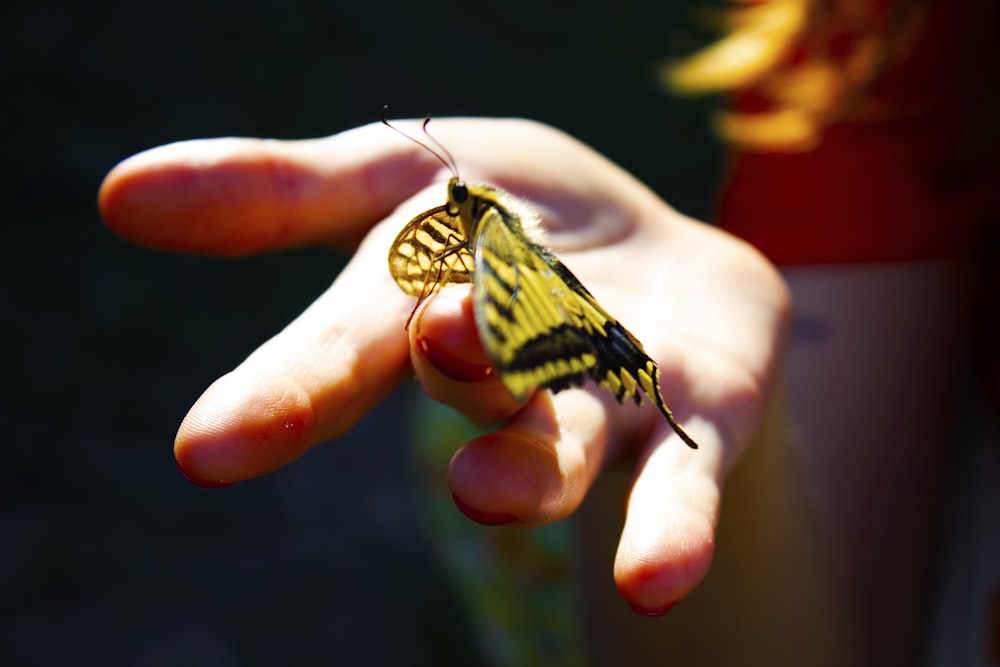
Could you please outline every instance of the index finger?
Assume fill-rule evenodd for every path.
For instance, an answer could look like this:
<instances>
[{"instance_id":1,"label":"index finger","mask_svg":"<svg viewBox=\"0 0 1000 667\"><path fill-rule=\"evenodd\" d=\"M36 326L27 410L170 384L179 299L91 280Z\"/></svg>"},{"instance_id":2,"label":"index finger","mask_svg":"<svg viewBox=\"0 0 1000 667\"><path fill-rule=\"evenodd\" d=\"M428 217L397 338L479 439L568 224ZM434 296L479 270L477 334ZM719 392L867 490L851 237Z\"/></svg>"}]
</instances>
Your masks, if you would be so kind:
<instances>
[{"instance_id":1,"label":"index finger","mask_svg":"<svg viewBox=\"0 0 1000 667\"><path fill-rule=\"evenodd\" d=\"M239 138L182 141L148 150L122 161L106 177L99 191L99 208L108 228L136 244L171 251L238 256L308 244L356 245L375 221L385 217L402 201L429 183L440 166L427 154L379 126L369 125L321 139L292 141Z\"/></svg>"}]
</instances>

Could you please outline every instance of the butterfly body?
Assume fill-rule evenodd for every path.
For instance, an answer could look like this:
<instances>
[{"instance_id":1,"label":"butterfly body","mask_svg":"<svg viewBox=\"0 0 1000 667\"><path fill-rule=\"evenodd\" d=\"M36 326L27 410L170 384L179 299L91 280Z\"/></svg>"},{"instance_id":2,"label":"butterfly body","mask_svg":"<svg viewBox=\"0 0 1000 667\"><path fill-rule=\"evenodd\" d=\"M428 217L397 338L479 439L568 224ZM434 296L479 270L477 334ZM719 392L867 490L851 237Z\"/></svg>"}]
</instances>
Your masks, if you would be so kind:
<instances>
[{"instance_id":1,"label":"butterfly body","mask_svg":"<svg viewBox=\"0 0 1000 667\"><path fill-rule=\"evenodd\" d=\"M484 185L467 185L455 176L448 182L448 203L418 215L399 233L389 252L390 272L403 291L418 298L418 304L446 284L472 282L476 330L500 380L517 400L524 400L541 387L556 392L582 384L589 378L610 391L620 403L629 398L640 404L643 392L654 402L679 436L693 449L698 446L674 419L663 398L659 385L660 371L636 338L598 304L592 295L552 252L528 236L517 210L525 208L502 189Z\"/></svg>"}]
</instances>

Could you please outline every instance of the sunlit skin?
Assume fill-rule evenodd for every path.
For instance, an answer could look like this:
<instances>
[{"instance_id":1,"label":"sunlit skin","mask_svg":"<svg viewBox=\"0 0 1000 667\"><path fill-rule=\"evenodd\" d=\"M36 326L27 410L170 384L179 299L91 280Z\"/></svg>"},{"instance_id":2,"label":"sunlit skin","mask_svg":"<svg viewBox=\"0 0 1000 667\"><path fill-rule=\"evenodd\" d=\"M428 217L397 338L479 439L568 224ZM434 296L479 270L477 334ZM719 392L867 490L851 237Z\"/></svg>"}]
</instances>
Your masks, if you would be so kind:
<instances>
[{"instance_id":1,"label":"sunlit skin","mask_svg":"<svg viewBox=\"0 0 1000 667\"><path fill-rule=\"evenodd\" d=\"M540 525L571 515L605 465L624 463L635 467L613 574L620 591L636 612L657 615L691 592L708 570L724 477L753 435L781 359L791 309L786 288L774 268L748 245L716 229L680 215L624 171L574 139L529 120L438 119L432 128L469 181L492 183L530 201L542 215L551 246L605 308L633 332L662 369L663 396L701 449L686 447L653 406L619 405L598 387L536 394L522 406L509 396L490 369L473 324L470 286L449 286L420 306L408 331L403 327L415 303L390 278L385 259L391 240L413 216L444 201L448 173L432 155L377 123L319 140L290 142L238 139L191 141L153 149L122 162L108 175L100 191L100 209L109 229L137 244L164 250L235 257L305 245L326 245L354 252L351 260L329 289L291 324L204 391L181 424L174 447L178 465L188 480L207 486L231 484L262 475L294 461L309 448L346 432L400 383L415 374L429 395L481 422L508 421L496 431L469 442L455 453L447 474L457 505L470 517L486 524ZM399 123L412 134L420 132L417 123Z\"/></svg>"}]
</instances>

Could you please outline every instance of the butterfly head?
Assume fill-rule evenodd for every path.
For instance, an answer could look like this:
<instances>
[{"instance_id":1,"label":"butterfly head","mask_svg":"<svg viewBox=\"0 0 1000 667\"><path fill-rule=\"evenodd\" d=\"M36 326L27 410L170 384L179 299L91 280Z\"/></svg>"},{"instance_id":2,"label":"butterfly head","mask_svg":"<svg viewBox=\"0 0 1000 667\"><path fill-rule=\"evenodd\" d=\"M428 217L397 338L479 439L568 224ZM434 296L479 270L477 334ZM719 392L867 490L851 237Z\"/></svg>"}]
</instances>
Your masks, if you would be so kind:
<instances>
[{"instance_id":1,"label":"butterfly head","mask_svg":"<svg viewBox=\"0 0 1000 667\"><path fill-rule=\"evenodd\" d=\"M461 180L457 176L453 176L449 181L448 186L448 199L447 208L450 215L458 217L470 204L470 194L468 186Z\"/></svg>"}]
</instances>

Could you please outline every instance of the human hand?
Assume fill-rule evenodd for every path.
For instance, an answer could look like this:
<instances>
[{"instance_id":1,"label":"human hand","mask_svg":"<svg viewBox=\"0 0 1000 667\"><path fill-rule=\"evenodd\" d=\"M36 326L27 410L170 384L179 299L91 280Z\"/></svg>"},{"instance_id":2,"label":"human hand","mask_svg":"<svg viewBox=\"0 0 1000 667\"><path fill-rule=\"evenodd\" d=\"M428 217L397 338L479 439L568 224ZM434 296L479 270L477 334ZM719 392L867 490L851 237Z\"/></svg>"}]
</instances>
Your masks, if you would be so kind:
<instances>
[{"instance_id":1,"label":"human hand","mask_svg":"<svg viewBox=\"0 0 1000 667\"><path fill-rule=\"evenodd\" d=\"M236 256L308 244L358 248L347 266L326 293L281 332L208 388L183 421L174 446L180 470L196 484L223 485L259 476L291 462L315 444L343 434L413 371L429 395L482 422L511 418L496 431L473 440L456 452L447 474L461 511L483 523L544 524L570 515L605 464L624 457L635 464L635 472L615 566L616 584L634 609L655 613L688 594L708 571L723 478L753 434L777 368L788 318L789 296L775 270L751 248L724 233L679 215L628 174L582 144L544 125L516 120L440 119L431 124L435 136L453 152L465 181L493 183L531 202L546 223L548 243L604 307L634 334L661 367L663 392L669 407L702 448L690 451L648 401L640 408L617 405L608 393L591 385L555 394L539 391L524 406L516 404L492 374L475 332L469 286L448 287L421 305L408 332L403 326L415 301L401 292L389 275L385 254L394 237L414 215L444 202L446 177L435 157L377 124L321 139L295 142L231 139L182 142L147 151L121 163L107 177L100 191L100 209L110 229L139 244L166 250ZM414 135L416 125L398 124Z\"/></svg>"}]
</instances>

